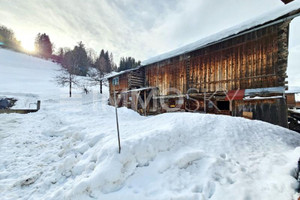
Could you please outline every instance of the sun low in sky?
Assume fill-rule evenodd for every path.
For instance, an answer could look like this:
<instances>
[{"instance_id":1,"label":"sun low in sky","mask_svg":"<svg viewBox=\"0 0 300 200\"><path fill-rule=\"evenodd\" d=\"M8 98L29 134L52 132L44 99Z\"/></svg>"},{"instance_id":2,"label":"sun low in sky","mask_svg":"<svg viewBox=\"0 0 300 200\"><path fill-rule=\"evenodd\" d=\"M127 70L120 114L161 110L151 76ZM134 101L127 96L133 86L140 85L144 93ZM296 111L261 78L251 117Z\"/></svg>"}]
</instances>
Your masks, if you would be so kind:
<instances>
[{"instance_id":1,"label":"sun low in sky","mask_svg":"<svg viewBox=\"0 0 300 200\"><path fill-rule=\"evenodd\" d=\"M31 36L27 37L21 38L20 37L21 45L26 51L30 52L34 52L35 50L34 41Z\"/></svg>"},{"instance_id":2,"label":"sun low in sky","mask_svg":"<svg viewBox=\"0 0 300 200\"><path fill-rule=\"evenodd\" d=\"M151 1L125 0L104 0L100 1L70 0L59 0L43 1L37 0L23 1L21 0L17 1L0 0L1 9L0 14L1 24L14 30L17 39L21 41L23 48L30 52L34 51L34 42L35 38L38 33L46 33L55 47L54 52L60 47L67 47L72 49L79 41L83 42L86 48L92 48L98 53L103 49L113 52L114 60L118 63L121 57L126 57L130 56L142 61L158 55L178 48L224 30L284 5L281 0L247 0L243 1L231 0L187 0L183 1L179 0ZM294 75L300 73L299 63L300 51L300 39L298 36L300 32L300 17L293 20L291 24L291 34L289 46L290 54L289 65L288 70L290 85L300 85L300 79Z\"/></svg>"}]
</instances>

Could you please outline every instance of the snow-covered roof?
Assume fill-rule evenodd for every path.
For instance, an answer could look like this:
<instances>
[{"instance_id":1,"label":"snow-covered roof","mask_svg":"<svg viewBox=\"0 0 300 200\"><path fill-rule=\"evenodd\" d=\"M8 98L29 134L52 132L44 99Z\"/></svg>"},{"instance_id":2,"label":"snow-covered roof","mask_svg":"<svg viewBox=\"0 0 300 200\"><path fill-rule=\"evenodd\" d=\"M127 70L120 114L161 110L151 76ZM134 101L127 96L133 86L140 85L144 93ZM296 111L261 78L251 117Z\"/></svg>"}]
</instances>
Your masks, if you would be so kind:
<instances>
[{"instance_id":1,"label":"snow-covered roof","mask_svg":"<svg viewBox=\"0 0 300 200\"><path fill-rule=\"evenodd\" d=\"M245 96L249 96L254 95L260 93L274 93L281 94L285 93L285 87L272 87L268 88L263 88L247 89L245 91Z\"/></svg>"},{"instance_id":2,"label":"snow-covered roof","mask_svg":"<svg viewBox=\"0 0 300 200\"><path fill-rule=\"evenodd\" d=\"M298 86L291 86L287 89L289 90L285 92L289 94L296 93L297 94L298 93L299 95L300 91L300 87Z\"/></svg>"},{"instance_id":3,"label":"snow-covered roof","mask_svg":"<svg viewBox=\"0 0 300 200\"><path fill-rule=\"evenodd\" d=\"M238 34L246 31L255 27L266 24L273 21L281 18L291 13L296 11L300 12L300 0L295 1L290 3L286 5L281 6L278 8L270 12L268 12L262 15L247 21L243 23L228 29L226 29L220 32L207 37L190 44L184 46L175 50L165 53L149 59L142 62L142 66L148 65L157 62L170 58L202 48L211 44Z\"/></svg>"},{"instance_id":4,"label":"snow-covered roof","mask_svg":"<svg viewBox=\"0 0 300 200\"><path fill-rule=\"evenodd\" d=\"M122 93L137 92L147 90L157 89L157 87L144 87L140 88L129 90L122 92L120 93Z\"/></svg>"},{"instance_id":5,"label":"snow-covered roof","mask_svg":"<svg viewBox=\"0 0 300 200\"><path fill-rule=\"evenodd\" d=\"M300 102L300 94L298 93L299 94L295 94L295 100L296 102Z\"/></svg>"},{"instance_id":6,"label":"snow-covered roof","mask_svg":"<svg viewBox=\"0 0 300 200\"><path fill-rule=\"evenodd\" d=\"M104 77L108 79L118 76L122 74L127 73L131 71L133 71L139 69L141 66L138 67L130 69L115 73L110 74Z\"/></svg>"}]
</instances>

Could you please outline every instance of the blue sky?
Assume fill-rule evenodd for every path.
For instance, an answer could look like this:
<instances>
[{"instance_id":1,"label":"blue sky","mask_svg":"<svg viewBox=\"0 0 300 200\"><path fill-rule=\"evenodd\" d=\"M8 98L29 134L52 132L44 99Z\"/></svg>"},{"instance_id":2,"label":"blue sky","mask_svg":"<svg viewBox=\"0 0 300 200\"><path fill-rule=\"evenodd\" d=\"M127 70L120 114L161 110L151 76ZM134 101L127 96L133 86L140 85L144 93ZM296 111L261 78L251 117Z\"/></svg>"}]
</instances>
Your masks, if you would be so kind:
<instances>
[{"instance_id":1,"label":"blue sky","mask_svg":"<svg viewBox=\"0 0 300 200\"><path fill-rule=\"evenodd\" d=\"M4 25L14 30L18 39L27 47L33 46L34 37L40 32L44 32L50 35L50 39L55 45L55 47L73 47L78 41L83 41L87 48L93 48L98 54L102 48L113 52L117 64L121 56L132 56L140 60L143 60L179 47L183 45L200 39L204 37L240 23L284 4L279 0L184 0L69 0L0 0L1 9L0 10L0 24ZM289 71L290 79L292 85L300 85L299 76L300 72L297 59L300 55L300 19L296 19L292 22L291 31L291 37L290 50L292 59L290 63Z\"/></svg>"}]
</instances>

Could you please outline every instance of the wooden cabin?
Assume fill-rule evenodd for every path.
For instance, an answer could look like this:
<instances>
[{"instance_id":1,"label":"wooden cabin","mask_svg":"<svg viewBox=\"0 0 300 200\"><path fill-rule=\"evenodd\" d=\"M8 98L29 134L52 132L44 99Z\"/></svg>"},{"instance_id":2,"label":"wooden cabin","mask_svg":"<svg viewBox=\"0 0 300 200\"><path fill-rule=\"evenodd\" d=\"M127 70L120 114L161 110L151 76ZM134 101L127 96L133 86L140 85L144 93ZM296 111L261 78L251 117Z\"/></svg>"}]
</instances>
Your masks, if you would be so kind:
<instances>
[{"instance_id":1,"label":"wooden cabin","mask_svg":"<svg viewBox=\"0 0 300 200\"><path fill-rule=\"evenodd\" d=\"M300 12L300 2L293 2L280 9L249 21L248 22L203 39L170 52L144 61L140 67L122 72L108 78L110 89L110 102L114 105L114 90L116 94L117 105L133 109L143 114L153 114L177 111L185 111L243 116L248 118L261 120L282 126L287 127L287 108L285 96L287 72L289 25L292 19L298 16Z\"/></svg>"},{"instance_id":2,"label":"wooden cabin","mask_svg":"<svg viewBox=\"0 0 300 200\"><path fill-rule=\"evenodd\" d=\"M286 93L285 97L286 95L286 100L287 106L288 108L292 108L296 107L296 102L295 93Z\"/></svg>"},{"instance_id":3,"label":"wooden cabin","mask_svg":"<svg viewBox=\"0 0 300 200\"><path fill-rule=\"evenodd\" d=\"M289 90L285 92L286 101L287 105L288 108L291 109L300 108L299 106L300 104L300 88L296 87L292 87L290 88L289 89Z\"/></svg>"}]
</instances>

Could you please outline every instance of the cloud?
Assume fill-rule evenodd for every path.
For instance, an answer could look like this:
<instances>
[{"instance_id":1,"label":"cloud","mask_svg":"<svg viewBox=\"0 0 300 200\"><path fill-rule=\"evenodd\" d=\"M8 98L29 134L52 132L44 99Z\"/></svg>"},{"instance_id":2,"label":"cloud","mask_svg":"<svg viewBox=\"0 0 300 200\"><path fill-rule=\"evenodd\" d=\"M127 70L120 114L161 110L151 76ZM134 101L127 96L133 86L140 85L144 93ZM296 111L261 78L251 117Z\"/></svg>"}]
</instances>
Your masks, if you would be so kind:
<instances>
[{"instance_id":1,"label":"cloud","mask_svg":"<svg viewBox=\"0 0 300 200\"><path fill-rule=\"evenodd\" d=\"M231 0L187 0L183 1L179 0L101 0L32 0L28 1L20 0L0 0L1 8L0 13L1 23L15 30L17 37L27 41L31 36L32 42L37 32L46 32L54 43L56 47L73 47L78 41L83 41L88 48L93 48L99 53L102 48L113 52L117 62L121 56L132 56L138 59L143 60L174 49L247 20L265 12L273 9L278 6L284 6L280 0L247 0L243 1ZM299 21L292 24L291 39L291 48L295 48L300 44L300 40L296 36L300 31ZM293 64L289 72L294 70L297 64ZM293 55L290 58L294 59Z\"/></svg>"}]
</instances>

